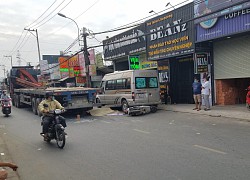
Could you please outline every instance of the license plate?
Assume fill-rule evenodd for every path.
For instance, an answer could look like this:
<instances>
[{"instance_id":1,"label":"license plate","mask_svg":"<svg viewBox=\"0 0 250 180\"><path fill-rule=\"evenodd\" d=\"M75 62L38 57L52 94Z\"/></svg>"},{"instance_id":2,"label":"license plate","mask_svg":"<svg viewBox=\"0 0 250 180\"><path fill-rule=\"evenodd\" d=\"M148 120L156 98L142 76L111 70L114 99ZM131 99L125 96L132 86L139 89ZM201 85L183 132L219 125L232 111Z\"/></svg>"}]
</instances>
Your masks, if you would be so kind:
<instances>
[{"instance_id":1,"label":"license plate","mask_svg":"<svg viewBox=\"0 0 250 180\"><path fill-rule=\"evenodd\" d=\"M138 96L138 98L145 98L145 94L137 94Z\"/></svg>"}]
</instances>

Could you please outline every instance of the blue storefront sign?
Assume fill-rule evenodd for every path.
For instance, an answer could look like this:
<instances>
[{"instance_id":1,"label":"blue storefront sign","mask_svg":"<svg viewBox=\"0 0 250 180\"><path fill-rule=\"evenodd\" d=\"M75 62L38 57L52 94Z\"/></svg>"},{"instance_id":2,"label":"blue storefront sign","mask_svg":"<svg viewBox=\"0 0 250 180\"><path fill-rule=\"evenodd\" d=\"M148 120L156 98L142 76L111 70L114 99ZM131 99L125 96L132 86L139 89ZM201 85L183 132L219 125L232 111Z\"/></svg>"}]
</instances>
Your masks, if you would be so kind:
<instances>
[{"instance_id":1,"label":"blue storefront sign","mask_svg":"<svg viewBox=\"0 0 250 180\"><path fill-rule=\"evenodd\" d=\"M230 13L226 14L220 17L208 20L196 25L196 42L200 42L209 40L221 37L227 36L244 32L250 31L250 8L246 8Z\"/></svg>"}]
</instances>

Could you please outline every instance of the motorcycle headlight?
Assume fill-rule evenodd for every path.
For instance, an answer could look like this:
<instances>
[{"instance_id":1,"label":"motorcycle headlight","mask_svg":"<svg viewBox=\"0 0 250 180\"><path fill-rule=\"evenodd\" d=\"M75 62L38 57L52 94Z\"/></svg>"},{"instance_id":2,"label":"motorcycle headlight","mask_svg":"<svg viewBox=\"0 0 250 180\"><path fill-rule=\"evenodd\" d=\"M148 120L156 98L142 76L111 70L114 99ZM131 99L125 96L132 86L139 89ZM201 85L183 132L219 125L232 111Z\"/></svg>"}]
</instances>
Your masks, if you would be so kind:
<instances>
[{"instance_id":1,"label":"motorcycle headlight","mask_svg":"<svg viewBox=\"0 0 250 180\"><path fill-rule=\"evenodd\" d=\"M55 112L55 114L61 114L61 110L60 109L56 109Z\"/></svg>"}]
</instances>

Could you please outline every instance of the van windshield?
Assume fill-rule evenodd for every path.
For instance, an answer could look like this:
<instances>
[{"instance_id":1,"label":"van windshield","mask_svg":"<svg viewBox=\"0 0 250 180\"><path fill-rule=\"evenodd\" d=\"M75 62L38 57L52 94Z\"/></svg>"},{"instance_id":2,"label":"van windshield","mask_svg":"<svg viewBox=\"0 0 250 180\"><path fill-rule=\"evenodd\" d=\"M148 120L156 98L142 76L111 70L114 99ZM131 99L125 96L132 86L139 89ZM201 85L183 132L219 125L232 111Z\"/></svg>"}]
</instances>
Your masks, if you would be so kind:
<instances>
[{"instance_id":1,"label":"van windshield","mask_svg":"<svg viewBox=\"0 0 250 180\"><path fill-rule=\"evenodd\" d=\"M135 80L135 85L136 89L140 89L151 88L158 88L158 82L157 77L136 77Z\"/></svg>"}]
</instances>

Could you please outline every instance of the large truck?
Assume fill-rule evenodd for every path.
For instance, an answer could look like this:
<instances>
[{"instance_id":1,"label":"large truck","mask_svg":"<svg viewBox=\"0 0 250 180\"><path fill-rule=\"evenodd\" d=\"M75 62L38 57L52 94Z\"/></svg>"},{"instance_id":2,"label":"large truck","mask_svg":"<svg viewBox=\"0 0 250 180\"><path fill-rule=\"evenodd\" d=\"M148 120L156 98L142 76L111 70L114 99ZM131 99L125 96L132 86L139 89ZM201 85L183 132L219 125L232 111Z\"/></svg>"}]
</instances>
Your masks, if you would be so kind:
<instances>
[{"instance_id":1,"label":"large truck","mask_svg":"<svg viewBox=\"0 0 250 180\"><path fill-rule=\"evenodd\" d=\"M37 108L39 104L44 98L46 93L49 92L53 93L54 97L64 106L66 110L72 110L78 113L83 113L92 109L94 105L95 101L95 97L97 90L96 88L74 87L47 87L43 85L37 81L37 77L40 73L39 69L35 69L31 66L20 66L18 67L13 67L10 71L8 79L9 91L10 95L12 99L12 102L15 107L20 108L24 106L28 106L32 108L33 113L36 114L41 115Z\"/></svg>"}]
</instances>

